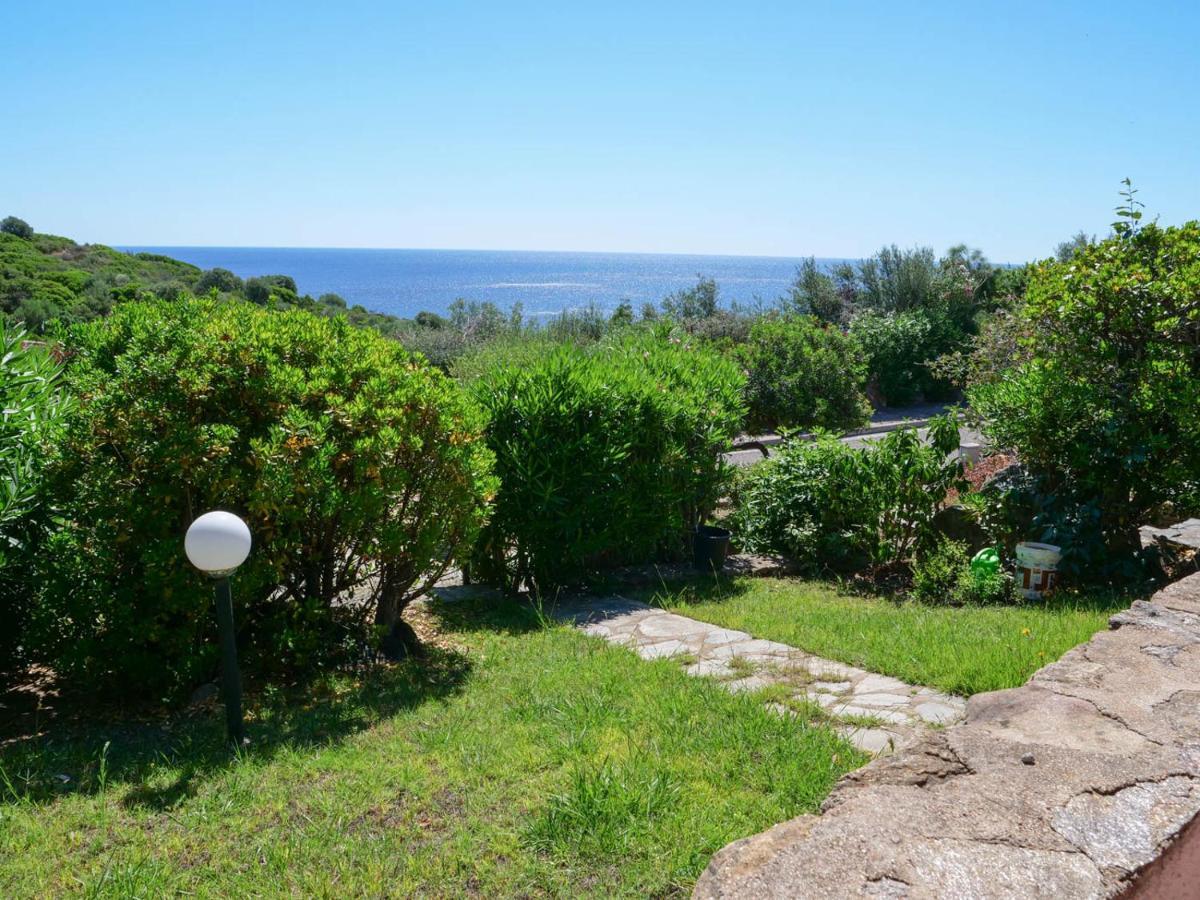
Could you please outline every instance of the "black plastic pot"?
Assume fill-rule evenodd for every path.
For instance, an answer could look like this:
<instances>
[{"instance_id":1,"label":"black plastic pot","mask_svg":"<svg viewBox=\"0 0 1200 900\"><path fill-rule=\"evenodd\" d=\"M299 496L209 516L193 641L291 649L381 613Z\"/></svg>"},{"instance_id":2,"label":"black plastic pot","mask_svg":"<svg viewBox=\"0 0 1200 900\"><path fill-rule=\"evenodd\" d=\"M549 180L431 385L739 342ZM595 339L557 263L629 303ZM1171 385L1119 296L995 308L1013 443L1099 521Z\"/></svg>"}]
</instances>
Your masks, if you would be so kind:
<instances>
[{"instance_id":1,"label":"black plastic pot","mask_svg":"<svg viewBox=\"0 0 1200 900\"><path fill-rule=\"evenodd\" d=\"M709 525L702 525L695 530L693 536L693 553L695 569L707 572L718 571L722 569L729 552L731 532L726 529Z\"/></svg>"}]
</instances>

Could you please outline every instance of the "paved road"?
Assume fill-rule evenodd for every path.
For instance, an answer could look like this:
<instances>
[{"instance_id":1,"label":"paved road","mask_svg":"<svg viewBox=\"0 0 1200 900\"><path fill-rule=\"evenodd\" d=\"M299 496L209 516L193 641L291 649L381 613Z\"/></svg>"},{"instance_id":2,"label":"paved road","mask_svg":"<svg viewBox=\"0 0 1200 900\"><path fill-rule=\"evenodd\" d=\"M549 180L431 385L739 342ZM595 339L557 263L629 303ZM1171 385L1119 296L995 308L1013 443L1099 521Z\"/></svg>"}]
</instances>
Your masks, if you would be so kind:
<instances>
[{"instance_id":1,"label":"paved road","mask_svg":"<svg viewBox=\"0 0 1200 900\"><path fill-rule=\"evenodd\" d=\"M741 450L726 454L726 460L734 465L741 466L747 466L752 465L765 459L760 450ZM976 430L964 427L960 431L960 439L964 450L970 453L972 448L982 446L983 438ZM871 442L879 440L884 434L876 433L863 435L853 435L841 438L842 442L854 447L861 447ZM928 429L920 428L918 432L922 439L926 438ZM776 452L777 447L767 447L771 455Z\"/></svg>"}]
</instances>

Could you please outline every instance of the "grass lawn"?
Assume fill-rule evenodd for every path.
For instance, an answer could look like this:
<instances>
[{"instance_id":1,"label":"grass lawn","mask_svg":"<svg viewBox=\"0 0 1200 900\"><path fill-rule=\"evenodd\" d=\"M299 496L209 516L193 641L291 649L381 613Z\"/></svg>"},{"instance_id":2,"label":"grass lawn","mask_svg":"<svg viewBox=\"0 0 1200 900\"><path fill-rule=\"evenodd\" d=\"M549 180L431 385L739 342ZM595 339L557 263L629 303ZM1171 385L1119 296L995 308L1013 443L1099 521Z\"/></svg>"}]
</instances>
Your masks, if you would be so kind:
<instances>
[{"instance_id":1,"label":"grass lawn","mask_svg":"<svg viewBox=\"0 0 1200 900\"><path fill-rule=\"evenodd\" d=\"M1065 597L1043 603L965 607L933 606L851 594L831 582L745 578L719 582L695 583L646 592L641 598L688 616L788 644L831 659L963 696L1022 685L1036 670L1107 627L1107 617L1129 605L1130 597L1117 594Z\"/></svg>"},{"instance_id":2,"label":"grass lawn","mask_svg":"<svg viewBox=\"0 0 1200 900\"><path fill-rule=\"evenodd\" d=\"M438 611L442 645L424 665L404 664L358 678L339 677L291 694L259 694L251 704L251 748L236 761L221 747L221 714L213 708L160 720L55 727L39 738L13 739L0 750L0 897L79 894L91 896L346 896L685 895L713 852L728 842L817 807L838 776L866 759L831 731L766 711L760 697L731 695L707 679L688 678L675 661L648 662L561 625L544 626L523 607L453 605Z\"/></svg>"}]
</instances>

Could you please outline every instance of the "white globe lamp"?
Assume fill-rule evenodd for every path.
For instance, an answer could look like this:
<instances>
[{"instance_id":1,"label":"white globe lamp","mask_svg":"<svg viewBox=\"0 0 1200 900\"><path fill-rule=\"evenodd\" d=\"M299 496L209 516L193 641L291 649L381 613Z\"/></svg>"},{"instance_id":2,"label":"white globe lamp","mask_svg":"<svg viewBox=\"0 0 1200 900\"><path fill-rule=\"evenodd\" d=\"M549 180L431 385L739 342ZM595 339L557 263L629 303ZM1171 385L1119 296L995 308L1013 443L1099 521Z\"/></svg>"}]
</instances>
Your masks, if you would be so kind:
<instances>
[{"instance_id":1,"label":"white globe lamp","mask_svg":"<svg viewBox=\"0 0 1200 900\"><path fill-rule=\"evenodd\" d=\"M237 749L245 742L242 709L241 681L237 661L236 637L233 615L230 575L245 561L251 549L251 533L246 523L236 515L225 511L212 511L199 516L186 531L184 547L188 559L199 570L216 579L214 595L222 655L222 691L226 713L228 737Z\"/></svg>"},{"instance_id":2,"label":"white globe lamp","mask_svg":"<svg viewBox=\"0 0 1200 900\"><path fill-rule=\"evenodd\" d=\"M219 577L232 573L248 557L252 543L251 534L246 522L232 513L224 511L212 511L199 516L188 529L185 538L185 551L188 558L195 567L210 576Z\"/></svg>"}]
</instances>

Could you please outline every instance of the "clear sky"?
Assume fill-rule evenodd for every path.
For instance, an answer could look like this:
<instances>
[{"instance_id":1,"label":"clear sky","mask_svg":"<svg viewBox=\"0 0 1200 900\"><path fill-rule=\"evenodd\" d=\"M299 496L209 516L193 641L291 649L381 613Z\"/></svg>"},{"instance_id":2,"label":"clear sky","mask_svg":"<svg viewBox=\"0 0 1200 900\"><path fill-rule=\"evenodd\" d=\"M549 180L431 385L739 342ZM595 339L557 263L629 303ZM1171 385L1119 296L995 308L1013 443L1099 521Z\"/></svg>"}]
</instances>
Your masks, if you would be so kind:
<instances>
[{"instance_id":1,"label":"clear sky","mask_svg":"<svg viewBox=\"0 0 1200 900\"><path fill-rule=\"evenodd\" d=\"M1013 262L1045 254L1074 231L1105 231L1122 177L1132 177L1150 211L1168 224L1200 216L1200 4L1165 2L685 2L283 2L4 1L0 10L0 215L15 213L41 230L108 244L427 247L861 256L886 243L980 246L991 258Z\"/></svg>"}]
</instances>

